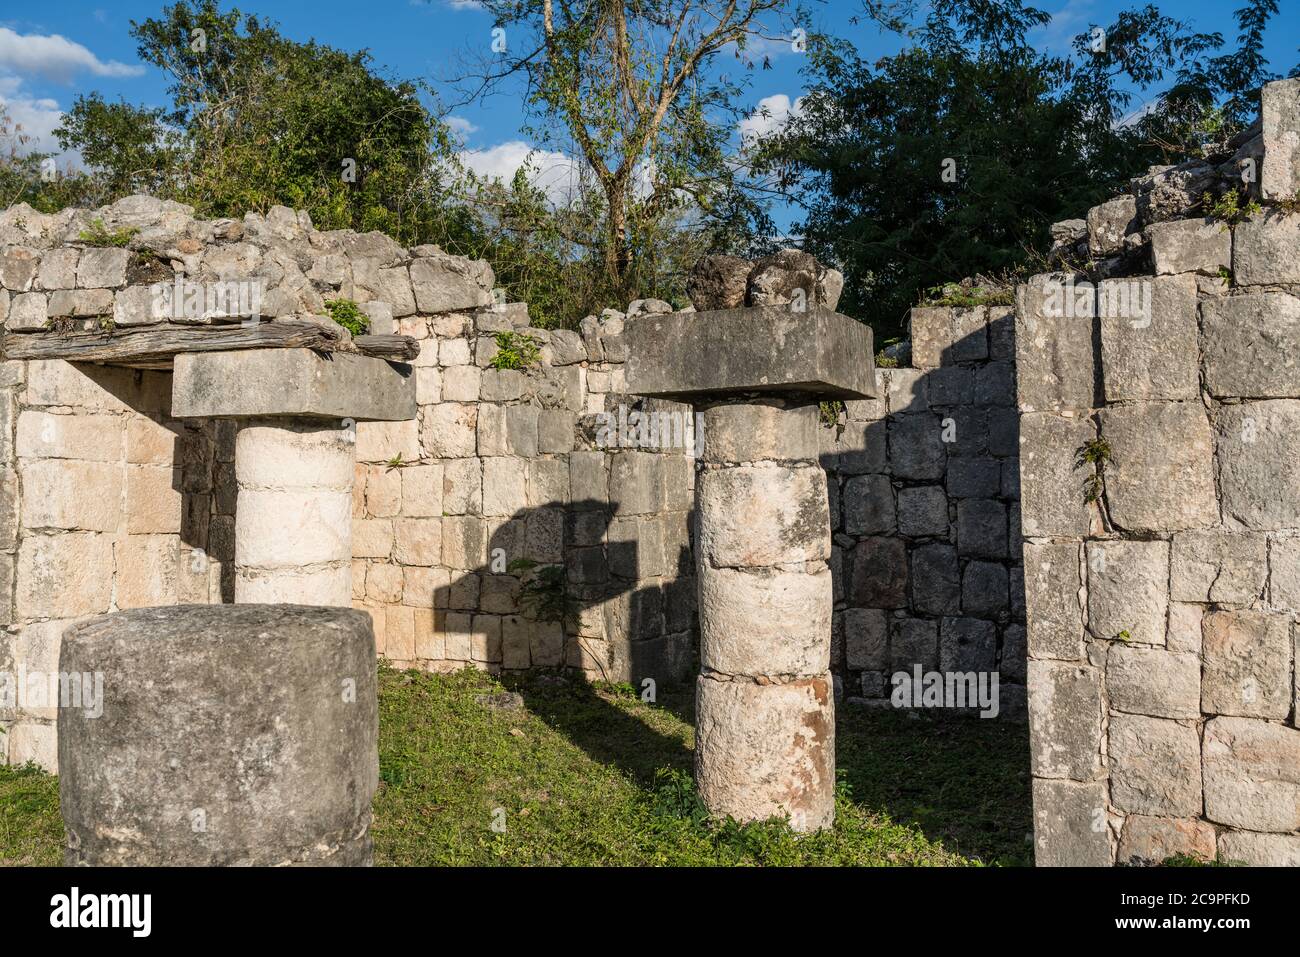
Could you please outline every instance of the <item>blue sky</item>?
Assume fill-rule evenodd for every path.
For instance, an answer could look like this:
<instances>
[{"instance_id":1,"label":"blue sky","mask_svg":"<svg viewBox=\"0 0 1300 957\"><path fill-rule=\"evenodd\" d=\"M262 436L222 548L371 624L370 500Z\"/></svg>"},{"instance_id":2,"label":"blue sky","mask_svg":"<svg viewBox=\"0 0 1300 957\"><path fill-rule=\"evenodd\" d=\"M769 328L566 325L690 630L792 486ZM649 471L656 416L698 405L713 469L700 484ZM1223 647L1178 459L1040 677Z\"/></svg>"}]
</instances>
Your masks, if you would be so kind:
<instances>
[{"instance_id":1,"label":"blue sky","mask_svg":"<svg viewBox=\"0 0 1300 957\"><path fill-rule=\"evenodd\" d=\"M165 0L55 0L43 4L9 4L0 17L0 99L40 145L55 147L49 132L77 94L97 90L107 98L164 105L166 80L157 69L139 64L128 22L158 15ZM442 89L464 50L483 51L490 45L491 20L472 0L242 0L240 9L278 22L284 34L303 41L310 38L345 49L367 48L377 63L398 77L423 77ZM464 139L467 163L481 172L510 175L533 147L521 132L523 117L518 99L509 95L455 109L451 121ZM760 130L776 120L803 91L807 83L799 74L803 58L784 45L772 44L771 70L754 70L746 99L748 107L766 106L772 118L756 115L746 126ZM1119 9L1138 5L1139 0L1038 0L1038 6L1055 15L1051 24L1033 33L1034 43L1063 53L1071 36L1096 23L1107 23ZM897 43L868 24L853 25L849 18L861 10L860 0L829 0L817 6L814 26L850 39L866 57L890 52ZM1281 14L1270 26L1268 52L1274 71L1285 74L1300 61L1300 0L1280 0ZM1230 13L1242 0L1155 0L1164 11L1230 38L1236 33ZM560 171L565 160L555 155L534 157L535 167Z\"/></svg>"}]
</instances>

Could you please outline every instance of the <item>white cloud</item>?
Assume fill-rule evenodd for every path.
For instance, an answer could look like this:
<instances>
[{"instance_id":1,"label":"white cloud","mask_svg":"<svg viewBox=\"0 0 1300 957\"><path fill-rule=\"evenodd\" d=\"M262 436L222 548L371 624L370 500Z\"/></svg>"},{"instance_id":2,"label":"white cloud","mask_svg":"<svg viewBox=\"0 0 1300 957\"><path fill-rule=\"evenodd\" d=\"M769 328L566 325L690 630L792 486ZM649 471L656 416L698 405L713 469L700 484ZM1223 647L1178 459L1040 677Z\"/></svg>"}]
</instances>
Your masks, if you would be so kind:
<instances>
[{"instance_id":1,"label":"white cloud","mask_svg":"<svg viewBox=\"0 0 1300 957\"><path fill-rule=\"evenodd\" d=\"M98 76L107 77L139 76L145 72L143 66L123 64L117 61L102 61L86 47L57 34L45 36L35 34L21 35L5 27L0 27L0 67L14 73L36 75L60 82L69 82L77 72L86 71Z\"/></svg>"},{"instance_id":2,"label":"white cloud","mask_svg":"<svg viewBox=\"0 0 1300 957\"><path fill-rule=\"evenodd\" d=\"M462 138L464 138L478 131L479 127L464 117L454 116L449 116L444 119L445 124L450 128L453 133Z\"/></svg>"},{"instance_id":3,"label":"white cloud","mask_svg":"<svg viewBox=\"0 0 1300 957\"><path fill-rule=\"evenodd\" d=\"M11 129L15 126L22 128L16 131L31 139L19 148L19 153L45 152L62 156L57 140L53 135L53 130L61 124L64 114L54 99L33 97L23 92L21 79L11 76L0 76L0 105L7 115Z\"/></svg>"},{"instance_id":4,"label":"white cloud","mask_svg":"<svg viewBox=\"0 0 1300 957\"><path fill-rule=\"evenodd\" d=\"M766 137L783 129L792 117L798 116L801 112L802 98L791 101L787 94L776 94L761 99L755 111L739 122L738 127L743 145L749 146Z\"/></svg>"},{"instance_id":5,"label":"white cloud","mask_svg":"<svg viewBox=\"0 0 1300 957\"><path fill-rule=\"evenodd\" d=\"M457 155L464 166L482 178L499 180L508 184L521 167L529 166L529 182L545 192L552 203L565 204L576 190L579 180L579 167L573 159L561 153L536 149L525 142L516 140L503 143L485 149L465 150Z\"/></svg>"},{"instance_id":6,"label":"white cloud","mask_svg":"<svg viewBox=\"0 0 1300 957\"><path fill-rule=\"evenodd\" d=\"M477 10L483 8L480 0L446 0L446 5L454 10Z\"/></svg>"}]
</instances>

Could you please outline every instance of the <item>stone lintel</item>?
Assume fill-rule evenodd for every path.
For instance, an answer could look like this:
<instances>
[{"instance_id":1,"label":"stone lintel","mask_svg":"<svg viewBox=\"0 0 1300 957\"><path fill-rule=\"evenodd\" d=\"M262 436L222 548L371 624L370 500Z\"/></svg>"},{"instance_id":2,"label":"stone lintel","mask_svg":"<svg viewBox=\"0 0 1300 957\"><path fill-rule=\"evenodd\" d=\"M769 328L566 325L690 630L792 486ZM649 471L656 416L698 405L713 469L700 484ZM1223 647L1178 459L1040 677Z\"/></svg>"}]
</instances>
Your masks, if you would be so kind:
<instances>
[{"instance_id":1,"label":"stone lintel","mask_svg":"<svg viewBox=\"0 0 1300 957\"><path fill-rule=\"evenodd\" d=\"M182 354L175 357L172 412L178 418L219 418L277 416L294 416L363 421L396 421L412 419L416 414L415 379L409 366L375 358L343 353L324 354L308 349L293 348Z\"/></svg>"},{"instance_id":2,"label":"stone lintel","mask_svg":"<svg viewBox=\"0 0 1300 957\"><path fill-rule=\"evenodd\" d=\"M746 392L799 393L828 398L872 398L877 395L872 330L868 326L817 305L800 312L784 305L642 316L627 321L625 328L628 350L626 370L628 389L633 394L689 401Z\"/></svg>"}]
</instances>

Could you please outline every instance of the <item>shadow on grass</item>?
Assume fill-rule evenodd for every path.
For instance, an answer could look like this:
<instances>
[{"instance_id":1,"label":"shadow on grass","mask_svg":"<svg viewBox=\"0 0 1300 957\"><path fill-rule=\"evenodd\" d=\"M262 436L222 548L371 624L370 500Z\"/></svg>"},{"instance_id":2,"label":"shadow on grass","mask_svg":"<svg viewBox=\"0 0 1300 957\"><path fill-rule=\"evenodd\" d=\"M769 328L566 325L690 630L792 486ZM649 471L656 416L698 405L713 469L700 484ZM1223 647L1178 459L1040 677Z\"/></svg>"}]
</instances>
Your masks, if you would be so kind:
<instances>
[{"instance_id":1,"label":"shadow on grass","mask_svg":"<svg viewBox=\"0 0 1300 957\"><path fill-rule=\"evenodd\" d=\"M1021 723L879 711L841 703L837 707L837 769L854 805L916 829L955 853L991 864L1032 865L1032 818L1027 726ZM598 762L625 771L643 788L653 788L656 770L667 767L691 773L694 754L688 737L658 729L646 722L658 710L694 729L694 689L688 686L661 690L655 709L627 709L609 700L610 690L596 688L578 679L552 683L523 678L508 684L523 695L527 709ZM677 722L663 722L670 730Z\"/></svg>"}]
</instances>

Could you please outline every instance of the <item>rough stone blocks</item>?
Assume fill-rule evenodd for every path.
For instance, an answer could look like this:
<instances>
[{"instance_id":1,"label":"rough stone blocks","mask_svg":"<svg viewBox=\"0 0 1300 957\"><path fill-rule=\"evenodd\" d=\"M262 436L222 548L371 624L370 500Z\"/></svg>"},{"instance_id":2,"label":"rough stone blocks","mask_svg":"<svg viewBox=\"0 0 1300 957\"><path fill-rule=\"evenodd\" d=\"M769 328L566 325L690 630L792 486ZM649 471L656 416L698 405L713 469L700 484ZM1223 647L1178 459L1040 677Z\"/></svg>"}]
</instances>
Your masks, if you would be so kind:
<instances>
[{"instance_id":1,"label":"rough stone blocks","mask_svg":"<svg viewBox=\"0 0 1300 957\"><path fill-rule=\"evenodd\" d=\"M1112 457L1105 470L1105 494L1113 523L1130 531L1180 530L1218 524L1219 512L1212 466L1214 444L1210 424L1200 403L1175 403L1157 402L1107 408L1100 413L1102 437L1109 443Z\"/></svg>"},{"instance_id":2,"label":"rough stone blocks","mask_svg":"<svg viewBox=\"0 0 1300 957\"><path fill-rule=\"evenodd\" d=\"M1159 718L1113 713L1109 721L1108 750L1112 802L1116 808L1131 813L1184 817L1198 816L1202 808L1200 738L1196 726Z\"/></svg>"},{"instance_id":3,"label":"rough stone blocks","mask_svg":"<svg viewBox=\"0 0 1300 957\"><path fill-rule=\"evenodd\" d=\"M813 831L831 824L834 812L834 708L831 677L828 673L781 683L758 684L744 679L726 681L703 673L697 680L696 774L700 796L709 809L726 813L741 821L754 821L787 815L794 830Z\"/></svg>"},{"instance_id":4,"label":"rough stone blocks","mask_svg":"<svg viewBox=\"0 0 1300 957\"><path fill-rule=\"evenodd\" d=\"M1207 722L1204 733L1205 816L1217 823L1257 831L1293 832L1300 828L1300 730L1256 719L1236 717L1218 717Z\"/></svg>"}]
</instances>

